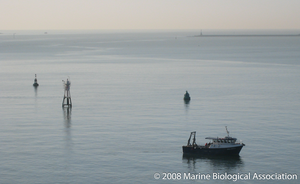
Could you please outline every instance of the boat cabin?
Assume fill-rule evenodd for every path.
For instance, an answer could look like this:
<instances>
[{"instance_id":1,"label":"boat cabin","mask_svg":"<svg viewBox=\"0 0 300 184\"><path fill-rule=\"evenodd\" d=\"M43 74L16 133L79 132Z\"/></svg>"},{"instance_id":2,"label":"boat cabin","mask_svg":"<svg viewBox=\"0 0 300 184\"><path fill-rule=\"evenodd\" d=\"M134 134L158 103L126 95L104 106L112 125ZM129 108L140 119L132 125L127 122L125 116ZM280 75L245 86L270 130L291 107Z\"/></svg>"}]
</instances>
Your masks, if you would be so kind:
<instances>
[{"instance_id":1,"label":"boat cabin","mask_svg":"<svg viewBox=\"0 0 300 184\"><path fill-rule=\"evenodd\" d=\"M210 142L205 144L205 147L208 148L226 148L238 146L240 145L240 143L236 143L237 138L228 137L222 138L206 137L206 139L210 139L211 140Z\"/></svg>"},{"instance_id":2,"label":"boat cabin","mask_svg":"<svg viewBox=\"0 0 300 184\"><path fill-rule=\"evenodd\" d=\"M235 143L237 139L235 138L229 137L221 138L207 137L204 139L209 139L213 141L210 143L217 144L235 144Z\"/></svg>"}]
</instances>

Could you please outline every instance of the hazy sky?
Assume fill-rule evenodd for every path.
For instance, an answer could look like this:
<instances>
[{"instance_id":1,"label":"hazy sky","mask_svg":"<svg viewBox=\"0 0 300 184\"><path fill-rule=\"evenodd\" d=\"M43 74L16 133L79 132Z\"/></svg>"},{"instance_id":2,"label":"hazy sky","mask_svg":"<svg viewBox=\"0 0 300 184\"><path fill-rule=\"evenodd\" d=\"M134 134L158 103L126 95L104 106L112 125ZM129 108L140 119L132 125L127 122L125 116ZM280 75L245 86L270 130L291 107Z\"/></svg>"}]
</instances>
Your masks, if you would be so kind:
<instances>
[{"instance_id":1,"label":"hazy sky","mask_svg":"<svg viewBox=\"0 0 300 184\"><path fill-rule=\"evenodd\" d=\"M300 0L0 0L0 30L23 30L27 29L32 30L38 29L42 30L61 29L300 29Z\"/></svg>"}]
</instances>

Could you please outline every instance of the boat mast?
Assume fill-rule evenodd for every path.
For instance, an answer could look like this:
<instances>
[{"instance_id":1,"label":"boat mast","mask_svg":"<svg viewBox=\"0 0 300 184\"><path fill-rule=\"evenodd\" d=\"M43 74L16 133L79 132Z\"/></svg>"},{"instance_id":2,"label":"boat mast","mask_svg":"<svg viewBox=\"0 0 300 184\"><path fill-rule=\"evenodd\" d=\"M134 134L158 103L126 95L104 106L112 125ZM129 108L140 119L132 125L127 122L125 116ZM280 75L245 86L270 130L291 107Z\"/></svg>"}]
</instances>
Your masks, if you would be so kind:
<instances>
[{"instance_id":1,"label":"boat mast","mask_svg":"<svg viewBox=\"0 0 300 184\"><path fill-rule=\"evenodd\" d=\"M227 126L225 126L227 134L227 137L229 137L229 131L227 130Z\"/></svg>"},{"instance_id":2,"label":"boat mast","mask_svg":"<svg viewBox=\"0 0 300 184\"><path fill-rule=\"evenodd\" d=\"M193 145L192 143L193 147L196 143L196 138L195 137L196 131L193 132L192 131L188 140L187 146L190 146L191 145L190 142L192 136L194 136L193 139Z\"/></svg>"},{"instance_id":3,"label":"boat mast","mask_svg":"<svg viewBox=\"0 0 300 184\"><path fill-rule=\"evenodd\" d=\"M194 146L196 143L196 139L195 135L196 137L196 132L194 132L193 143L192 145Z\"/></svg>"}]
</instances>

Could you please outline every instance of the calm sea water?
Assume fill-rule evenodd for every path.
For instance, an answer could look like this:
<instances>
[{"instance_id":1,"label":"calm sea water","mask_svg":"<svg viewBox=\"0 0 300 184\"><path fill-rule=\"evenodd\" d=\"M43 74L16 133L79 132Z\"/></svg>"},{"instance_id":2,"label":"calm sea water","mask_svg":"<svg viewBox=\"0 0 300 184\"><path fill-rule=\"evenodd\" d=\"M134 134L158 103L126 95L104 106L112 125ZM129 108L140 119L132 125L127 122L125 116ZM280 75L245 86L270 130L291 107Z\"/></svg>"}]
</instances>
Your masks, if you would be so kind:
<instances>
[{"instance_id":1,"label":"calm sea water","mask_svg":"<svg viewBox=\"0 0 300 184\"><path fill-rule=\"evenodd\" d=\"M120 31L92 32L30 32L15 32L3 31L0 37L0 124L0 183L158 183L299 183L300 171L300 125L300 37L190 37L197 34L193 31L147 32L124 32ZM183 157L181 146L186 144L191 131L197 131L197 144L205 144L207 136L226 136L225 126L227 126L231 136L242 140L246 145L237 159ZM72 109L62 108L63 90L62 80L66 80L69 76L71 83ZM286 174L297 174L297 180L259 180L252 178L255 174ZM164 174L173 173L183 177L185 173L211 175L210 180L170 179L163 180ZM226 174L251 174L251 179L239 179L235 182L231 179L213 179L213 174ZM183 95L187 89L192 99L188 105L183 102ZM36 90L33 86L34 74L36 74L40 85ZM160 175L159 179L154 178L155 173Z\"/></svg>"}]
</instances>

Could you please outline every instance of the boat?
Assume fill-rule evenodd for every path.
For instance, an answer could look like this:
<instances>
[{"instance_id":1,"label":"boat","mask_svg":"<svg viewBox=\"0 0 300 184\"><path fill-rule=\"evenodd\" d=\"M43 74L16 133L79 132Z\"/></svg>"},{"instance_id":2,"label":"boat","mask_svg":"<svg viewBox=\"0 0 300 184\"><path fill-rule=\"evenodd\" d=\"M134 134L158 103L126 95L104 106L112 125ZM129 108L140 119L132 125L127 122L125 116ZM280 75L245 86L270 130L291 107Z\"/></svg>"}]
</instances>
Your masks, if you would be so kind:
<instances>
[{"instance_id":1,"label":"boat","mask_svg":"<svg viewBox=\"0 0 300 184\"><path fill-rule=\"evenodd\" d=\"M189 99L191 99L189 94L187 90L185 94L184 95L184 99L183 97L184 101L187 101L185 102L189 101L191 100Z\"/></svg>"},{"instance_id":2,"label":"boat","mask_svg":"<svg viewBox=\"0 0 300 184\"><path fill-rule=\"evenodd\" d=\"M39 85L37 81L37 75L35 73L35 77L33 85L34 87L38 87Z\"/></svg>"},{"instance_id":3,"label":"boat","mask_svg":"<svg viewBox=\"0 0 300 184\"><path fill-rule=\"evenodd\" d=\"M206 145L197 145L196 142L196 131L192 132L191 133L186 146L182 146L183 152L184 155L188 155L207 156L238 156L241 150L245 144L241 143L242 142L237 142L237 139L229 136L229 131L227 130L227 126L225 126L228 135L223 138L215 137L206 137L205 139L211 140L209 141L211 142L204 144ZM193 141L191 144L191 139L193 136Z\"/></svg>"}]
</instances>

